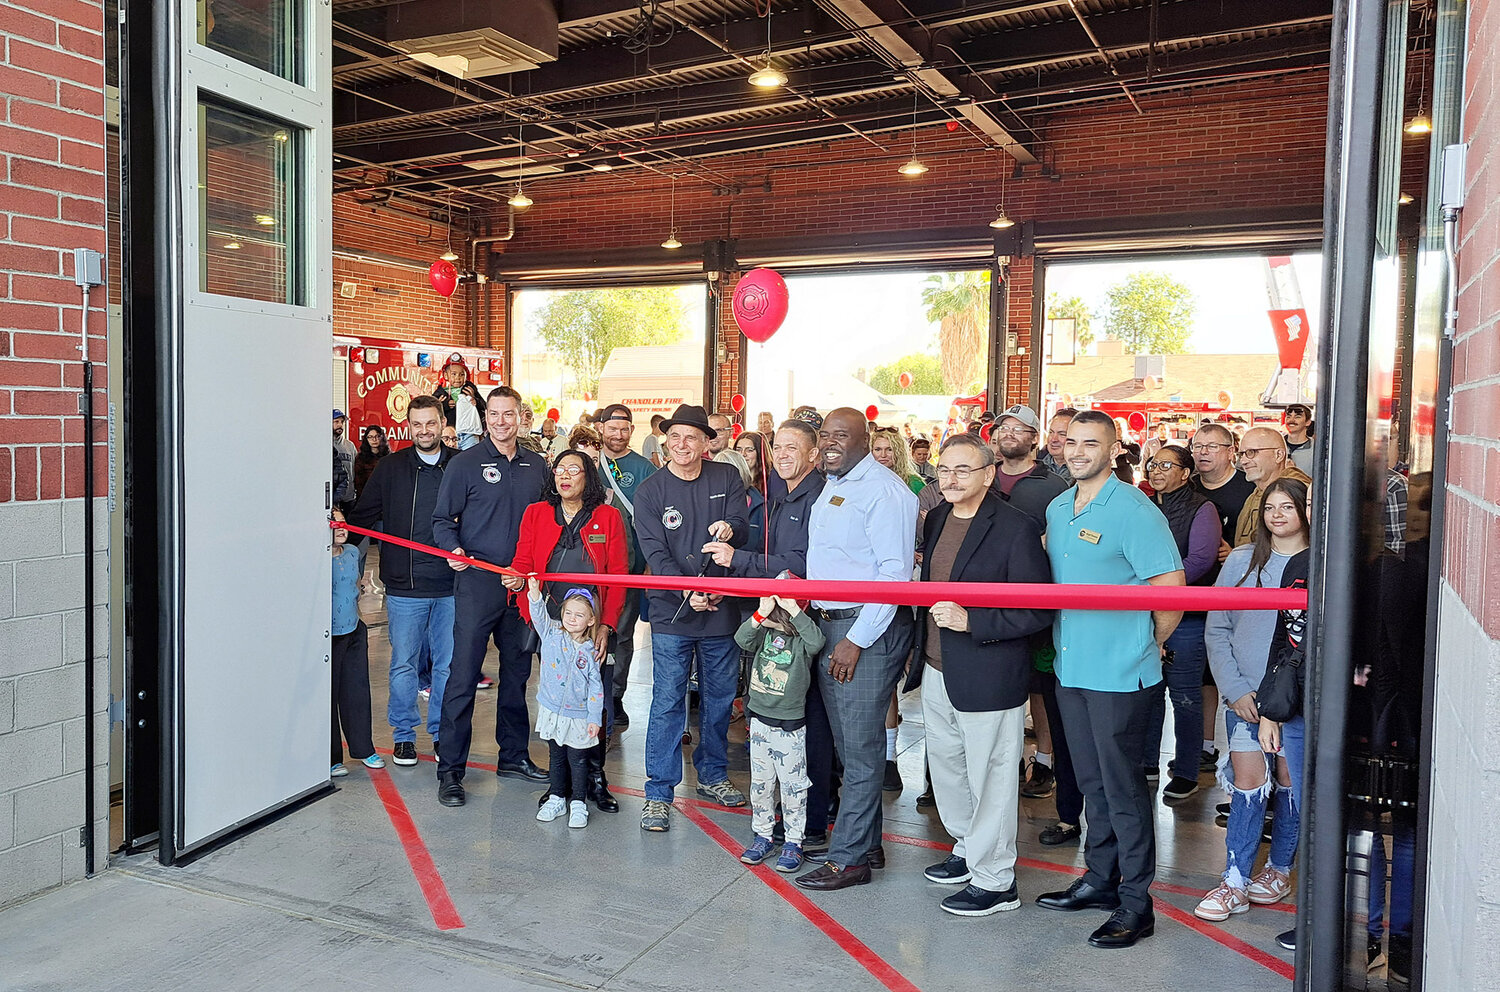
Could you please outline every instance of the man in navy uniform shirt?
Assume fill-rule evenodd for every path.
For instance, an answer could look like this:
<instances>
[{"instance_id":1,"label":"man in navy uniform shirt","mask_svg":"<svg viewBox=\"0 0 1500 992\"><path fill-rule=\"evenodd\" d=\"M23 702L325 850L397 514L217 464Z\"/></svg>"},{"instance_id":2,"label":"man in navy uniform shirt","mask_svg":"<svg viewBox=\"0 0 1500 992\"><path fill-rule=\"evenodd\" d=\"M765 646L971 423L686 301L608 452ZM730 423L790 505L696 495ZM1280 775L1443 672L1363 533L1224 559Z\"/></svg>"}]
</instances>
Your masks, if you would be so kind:
<instances>
[{"instance_id":1,"label":"man in navy uniform shirt","mask_svg":"<svg viewBox=\"0 0 1500 992\"><path fill-rule=\"evenodd\" d=\"M496 738L499 749L498 774L545 782L549 774L530 759L528 745L531 728L525 693L531 659L525 645L525 625L498 574L450 560L448 565L456 571L454 645L450 674L443 698L438 751L439 802L450 807L464 805L463 779L469 753L475 692L488 642L492 637L500 654ZM484 415L486 432L482 440L453 458L445 473L434 512L433 535L437 547L496 565L509 565L513 559L524 509L541 498L549 468L541 455L518 445L521 396L509 386L498 386L487 395Z\"/></svg>"},{"instance_id":2,"label":"man in navy uniform shirt","mask_svg":"<svg viewBox=\"0 0 1500 992\"><path fill-rule=\"evenodd\" d=\"M745 797L727 779L727 730L739 672L739 650L733 636L740 622L734 600L689 590L652 590L647 593L652 630L653 692L646 742L646 798L641 823L642 830L659 833L670 829L670 810L675 790L682 778L681 738L687 715L687 690L692 660L697 656L700 700L700 740L692 758L698 778L697 794L728 807L745 806ZM636 540L653 575L690 577L727 574L701 549L710 539L738 547L744 543L748 529L748 508L744 482L735 466L703 459L715 432L703 407L683 404L664 425L667 465L640 484L634 497Z\"/></svg>"}]
</instances>

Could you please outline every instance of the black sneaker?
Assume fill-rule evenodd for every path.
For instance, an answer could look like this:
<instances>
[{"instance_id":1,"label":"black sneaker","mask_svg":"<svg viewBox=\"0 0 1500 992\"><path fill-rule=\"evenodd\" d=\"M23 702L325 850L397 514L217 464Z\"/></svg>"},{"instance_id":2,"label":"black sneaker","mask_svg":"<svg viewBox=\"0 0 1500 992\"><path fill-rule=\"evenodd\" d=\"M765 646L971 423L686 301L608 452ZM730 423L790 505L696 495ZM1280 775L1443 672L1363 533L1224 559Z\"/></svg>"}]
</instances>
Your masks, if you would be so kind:
<instances>
[{"instance_id":1,"label":"black sneaker","mask_svg":"<svg viewBox=\"0 0 1500 992\"><path fill-rule=\"evenodd\" d=\"M929 867L924 871L924 877L932 882L942 884L961 884L970 880L971 874L964 858L950 854L945 860Z\"/></svg>"},{"instance_id":2,"label":"black sneaker","mask_svg":"<svg viewBox=\"0 0 1500 992\"><path fill-rule=\"evenodd\" d=\"M1160 780L1160 769L1156 766L1146 766L1143 770L1146 781L1154 783Z\"/></svg>"},{"instance_id":3,"label":"black sneaker","mask_svg":"<svg viewBox=\"0 0 1500 992\"><path fill-rule=\"evenodd\" d=\"M1276 940L1277 944L1282 948L1289 951L1296 951L1296 931L1293 929L1281 933L1277 935Z\"/></svg>"},{"instance_id":4,"label":"black sneaker","mask_svg":"<svg viewBox=\"0 0 1500 992\"><path fill-rule=\"evenodd\" d=\"M1200 752L1200 763L1199 768L1200 772L1215 772L1220 758L1220 754L1216 747L1210 750Z\"/></svg>"},{"instance_id":5,"label":"black sneaker","mask_svg":"<svg viewBox=\"0 0 1500 992\"><path fill-rule=\"evenodd\" d=\"M1164 802L1175 802L1183 800L1196 793L1200 788L1196 779L1190 779L1182 777L1173 777L1163 791L1162 796Z\"/></svg>"},{"instance_id":6,"label":"black sneaker","mask_svg":"<svg viewBox=\"0 0 1500 992\"><path fill-rule=\"evenodd\" d=\"M1054 794L1056 787L1056 777L1051 767L1032 760L1030 767L1030 776L1023 784L1020 791L1022 796L1028 798L1045 798Z\"/></svg>"},{"instance_id":7,"label":"black sneaker","mask_svg":"<svg viewBox=\"0 0 1500 992\"><path fill-rule=\"evenodd\" d=\"M395 742L392 757L393 763L399 766L415 766L418 761L414 742Z\"/></svg>"},{"instance_id":8,"label":"black sneaker","mask_svg":"<svg viewBox=\"0 0 1500 992\"><path fill-rule=\"evenodd\" d=\"M1389 939L1387 954L1387 973L1388 983L1403 985L1409 985L1411 969L1411 938L1392 935Z\"/></svg>"},{"instance_id":9,"label":"black sneaker","mask_svg":"<svg viewBox=\"0 0 1500 992\"><path fill-rule=\"evenodd\" d=\"M942 900L940 907L945 911L955 915L975 917L991 915L1000 912L1019 909L1020 903L1017 887L1013 885L1003 892L992 892L970 884L961 891Z\"/></svg>"},{"instance_id":10,"label":"black sneaker","mask_svg":"<svg viewBox=\"0 0 1500 992\"><path fill-rule=\"evenodd\" d=\"M802 850L805 855L819 855L824 854L828 851L830 844L828 832L809 833L804 836Z\"/></svg>"},{"instance_id":11,"label":"black sneaker","mask_svg":"<svg viewBox=\"0 0 1500 992\"><path fill-rule=\"evenodd\" d=\"M1367 942L1367 971L1374 972L1386 961L1384 951L1380 937L1370 936Z\"/></svg>"},{"instance_id":12,"label":"black sneaker","mask_svg":"<svg viewBox=\"0 0 1500 992\"><path fill-rule=\"evenodd\" d=\"M1231 810L1232 803L1228 801L1216 804L1215 809L1216 815L1227 817Z\"/></svg>"},{"instance_id":13,"label":"black sneaker","mask_svg":"<svg viewBox=\"0 0 1500 992\"><path fill-rule=\"evenodd\" d=\"M916 798L916 805L918 809L927 809L934 808L936 804L935 797L932 787L929 783L926 790Z\"/></svg>"},{"instance_id":14,"label":"black sneaker","mask_svg":"<svg viewBox=\"0 0 1500 992\"><path fill-rule=\"evenodd\" d=\"M630 720L628 714L623 706L623 698L617 697L613 700L614 714L614 727L621 729L628 728L630 724Z\"/></svg>"},{"instance_id":15,"label":"black sneaker","mask_svg":"<svg viewBox=\"0 0 1500 992\"><path fill-rule=\"evenodd\" d=\"M904 788L896 761L887 760L885 764L884 778L882 787L883 791L892 792L901 792Z\"/></svg>"}]
</instances>

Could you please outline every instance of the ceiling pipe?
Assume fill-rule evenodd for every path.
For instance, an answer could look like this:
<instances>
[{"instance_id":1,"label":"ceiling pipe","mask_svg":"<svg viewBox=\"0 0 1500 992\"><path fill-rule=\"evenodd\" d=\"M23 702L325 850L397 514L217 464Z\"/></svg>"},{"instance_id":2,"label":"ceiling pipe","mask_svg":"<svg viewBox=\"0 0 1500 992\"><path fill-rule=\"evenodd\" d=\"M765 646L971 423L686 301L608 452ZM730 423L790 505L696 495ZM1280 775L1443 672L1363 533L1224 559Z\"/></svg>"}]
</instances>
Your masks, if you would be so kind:
<instances>
[{"instance_id":1,"label":"ceiling pipe","mask_svg":"<svg viewBox=\"0 0 1500 992\"><path fill-rule=\"evenodd\" d=\"M480 237L470 239L470 246L468 271L477 275L477 249L482 244L486 245L510 241L516 235L516 209L508 205L507 209L508 219L508 229L506 235Z\"/></svg>"}]
</instances>

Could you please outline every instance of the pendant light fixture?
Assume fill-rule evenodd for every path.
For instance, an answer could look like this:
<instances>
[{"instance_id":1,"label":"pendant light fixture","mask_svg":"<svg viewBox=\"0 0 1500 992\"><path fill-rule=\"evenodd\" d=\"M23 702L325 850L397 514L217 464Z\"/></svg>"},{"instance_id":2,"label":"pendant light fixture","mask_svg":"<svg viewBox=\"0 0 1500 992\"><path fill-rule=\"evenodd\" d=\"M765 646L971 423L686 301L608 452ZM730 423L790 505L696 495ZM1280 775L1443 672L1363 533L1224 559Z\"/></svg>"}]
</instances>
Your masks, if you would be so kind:
<instances>
[{"instance_id":1,"label":"pendant light fixture","mask_svg":"<svg viewBox=\"0 0 1500 992\"><path fill-rule=\"evenodd\" d=\"M1000 202L997 206L997 216L987 225L993 229L1002 230L1014 226L1015 221L1008 217L1004 205L1005 190L1007 175L1007 170L1002 167L1001 176L1002 184Z\"/></svg>"},{"instance_id":2,"label":"pendant light fixture","mask_svg":"<svg viewBox=\"0 0 1500 992\"><path fill-rule=\"evenodd\" d=\"M452 226L451 193L448 198L447 223L447 250L439 256L441 260L452 262L459 260L459 255L453 250L452 241Z\"/></svg>"},{"instance_id":3,"label":"pendant light fixture","mask_svg":"<svg viewBox=\"0 0 1500 992\"><path fill-rule=\"evenodd\" d=\"M905 163L899 167L898 171L901 175L911 177L919 176L929 171L928 167L917 158L917 123L918 91L915 80L913 78L913 105L911 143L911 158Z\"/></svg>"},{"instance_id":4,"label":"pendant light fixture","mask_svg":"<svg viewBox=\"0 0 1500 992\"><path fill-rule=\"evenodd\" d=\"M677 230L675 224L675 191L676 179L675 174L671 177L672 183L670 206L670 229L668 237L661 244L661 248L672 250L681 249L682 243L677 237Z\"/></svg>"},{"instance_id":5,"label":"pendant light fixture","mask_svg":"<svg viewBox=\"0 0 1500 992\"><path fill-rule=\"evenodd\" d=\"M533 205L533 200L525 194L522 184L524 173L525 148L523 130L524 125L518 125L518 139L520 147L520 157L516 191L507 201L510 206L517 210L523 210Z\"/></svg>"},{"instance_id":6,"label":"pendant light fixture","mask_svg":"<svg viewBox=\"0 0 1500 992\"><path fill-rule=\"evenodd\" d=\"M771 53L772 44L771 27L771 6L767 3L766 21L767 33L767 49L762 61L762 65L750 74L748 81L755 87L767 89L773 89L786 85L788 77L773 64Z\"/></svg>"}]
</instances>

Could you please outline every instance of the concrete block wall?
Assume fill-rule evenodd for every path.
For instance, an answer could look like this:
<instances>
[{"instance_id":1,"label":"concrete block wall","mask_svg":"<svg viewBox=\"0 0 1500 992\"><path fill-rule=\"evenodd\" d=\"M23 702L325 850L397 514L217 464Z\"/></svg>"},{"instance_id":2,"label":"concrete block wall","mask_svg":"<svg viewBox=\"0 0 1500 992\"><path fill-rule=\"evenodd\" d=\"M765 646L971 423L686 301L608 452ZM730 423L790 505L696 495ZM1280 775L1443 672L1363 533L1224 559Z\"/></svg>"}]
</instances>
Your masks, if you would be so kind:
<instances>
[{"instance_id":1,"label":"concrete block wall","mask_svg":"<svg viewBox=\"0 0 1500 992\"><path fill-rule=\"evenodd\" d=\"M105 499L96 499L96 544L87 556L82 543L81 500L47 500L0 503L0 532L8 536L0 548L0 906L83 875L86 869L80 831L85 821L85 711L91 711L95 722L96 867L102 867L108 847L108 667L107 648L108 532ZM87 559L95 570L95 695L91 708L84 702L83 610L83 571Z\"/></svg>"},{"instance_id":2,"label":"concrete block wall","mask_svg":"<svg viewBox=\"0 0 1500 992\"><path fill-rule=\"evenodd\" d=\"M96 720L98 865L108 848L107 614L108 528L102 494L95 507L97 544L83 548L82 423L77 411L82 381L80 342L85 313L72 271L73 248L106 249L103 6L101 0L9 0L0 6L0 906L85 874L80 835L84 820L84 724L87 712ZM84 700L83 571L87 559L96 571L96 696L91 706ZM88 314L88 352L95 365L95 384L105 383L105 294L96 290ZM96 478L107 479L107 427L102 416L96 426ZM108 409L103 389L95 397L96 411Z\"/></svg>"},{"instance_id":3,"label":"concrete block wall","mask_svg":"<svg viewBox=\"0 0 1500 992\"><path fill-rule=\"evenodd\" d=\"M1453 388L1434 722L1434 751L1425 956L1425 988L1449 990L1492 988L1500 968L1500 948L1492 938L1500 924L1500 233L1500 84L1495 80L1493 53L1500 42L1500 1L1477 0L1469 5L1463 116L1469 150L1458 259L1459 325L1454 344Z\"/></svg>"}]
</instances>

